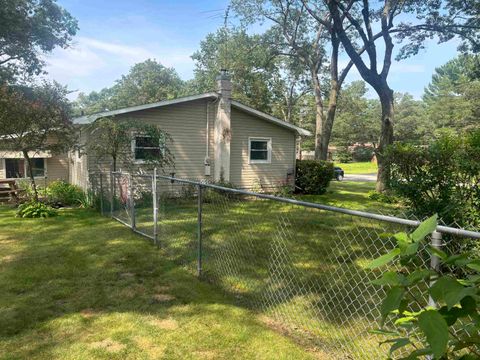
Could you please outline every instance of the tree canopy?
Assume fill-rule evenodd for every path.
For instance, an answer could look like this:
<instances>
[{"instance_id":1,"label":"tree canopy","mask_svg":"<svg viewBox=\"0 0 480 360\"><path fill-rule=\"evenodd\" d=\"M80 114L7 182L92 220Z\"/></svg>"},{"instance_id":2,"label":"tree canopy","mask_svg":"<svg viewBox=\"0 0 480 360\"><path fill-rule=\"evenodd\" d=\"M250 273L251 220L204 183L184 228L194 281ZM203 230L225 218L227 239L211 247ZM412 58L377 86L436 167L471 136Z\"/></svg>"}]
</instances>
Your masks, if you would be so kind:
<instances>
[{"instance_id":1,"label":"tree canopy","mask_svg":"<svg viewBox=\"0 0 480 360\"><path fill-rule=\"evenodd\" d=\"M75 144L75 133L71 119L71 105L66 97L67 89L57 83L45 83L41 85L36 85L32 87L3 85L0 89L0 138L0 150L21 152L28 166L28 173L31 179L36 198L38 199L34 177L32 171L31 157L38 152L64 153Z\"/></svg>"},{"instance_id":2,"label":"tree canopy","mask_svg":"<svg viewBox=\"0 0 480 360\"><path fill-rule=\"evenodd\" d=\"M89 94L80 93L76 105L76 113L82 113L89 114L97 112L156 102L175 98L182 94L184 87L184 83L179 76L175 69L166 67L155 60L148 59L144 62L135 64L130 70L128 74L124 75L110 88L105 88L98 92L92 92Z\"/></svg>"},{"instance_id":3,"label":"tree canopy","mask_svg":"<svg viewBox=\"0 0 480 360\"><path fill-rule=\"evenodd\" d=\"M457 133L480 127L480 56L476 55L460 55L435 70L430 83L425 89L425 93L423 99L428 109L427 116L436 129L447 128L452 130Z\"/></svg>"},{"instance_id":4,"label":"tree canopy","mask_svg":"<svg viewBox=\"0 0 480 360\"><path fill-rule=\"evenodd\" d=\"M78 29L77 21L63 8L57 4L55 0L0 0L0 82L13 80L18 77L24 77L41 74L44 63L40 54L50 52L56 47L66 48L69 44Z\"/></svg>"}]
</instances>

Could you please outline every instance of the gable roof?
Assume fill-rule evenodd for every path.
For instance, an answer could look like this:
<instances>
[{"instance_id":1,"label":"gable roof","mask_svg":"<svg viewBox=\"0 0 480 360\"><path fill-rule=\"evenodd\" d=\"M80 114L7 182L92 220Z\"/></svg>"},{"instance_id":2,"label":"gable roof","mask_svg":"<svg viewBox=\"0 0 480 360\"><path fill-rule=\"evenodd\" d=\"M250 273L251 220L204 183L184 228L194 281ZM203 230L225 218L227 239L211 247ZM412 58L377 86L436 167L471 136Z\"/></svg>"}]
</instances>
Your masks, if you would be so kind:
<instances>
[{"instance_id":1,"label":"gable roof","mask_svg":"<svg viewBox=\"0 0 480 360\"><path fill-rule=\"evenodd\" d=\"M106 111L74 118L72 123L79 125L89 124L102 117L112 116L161 107L183 103L203 99L217 99L220 95L214 92L210 92L210 93L188 96L170 100L166 100L149 104L134 106L110 111ZM312 134L309 131L277 118L236 101L232 99L232 106L244 111L261 119L265 120L274 124L294 131L301 135L308 136Z\"/></svg>"}]
</instances>

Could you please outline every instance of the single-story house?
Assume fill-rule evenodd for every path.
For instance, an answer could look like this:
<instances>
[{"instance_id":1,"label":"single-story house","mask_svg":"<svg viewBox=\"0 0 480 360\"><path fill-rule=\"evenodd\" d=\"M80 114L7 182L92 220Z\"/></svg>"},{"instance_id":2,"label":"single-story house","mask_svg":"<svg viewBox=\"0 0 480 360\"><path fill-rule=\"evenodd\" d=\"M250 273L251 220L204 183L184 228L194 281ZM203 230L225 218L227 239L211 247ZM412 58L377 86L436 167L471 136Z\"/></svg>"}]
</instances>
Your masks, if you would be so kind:
<instances>
[{"instance_id":1,"label":"single-story house","mask_svg":"<svg viewBox=\"0 0 480 360\"><path fill-rule=\"evenodd\" d=\"M170 147L175 163L174 171L166 170L165 173L175 172L175 177L201 180L216 181L222 179L241 188L263 187L270 188L294 181L297 137L311 135L308 131L240 103L231 98L231 78L225 70L217 78L218 91L131 107L84 116L74 119L74 123L80 128L82 142L94 134L88 133L88 125L103 117L114 117L115 121L130 120L157 125L171 136L173 141ZM68 154L68 161L63 157L37 157L39 166L42 158L46 175L66 179L70 182L85 188L88 186L89 173L100 171L111 171L111 164L94 158L78 150ZM140 134L132 142L131 147L133 164L136 169L141 170L143 150L157 146ZM0 177L23 177L25 172L16 170L22 167L20 159L17 164L3 164L3 174L0 166ZM55 161L67 164L62 169L62 173L55 171L52 175L51 170L57 168L53 165ZM118 164L117 169L125 169L126 165Z\"/></svg>"}]
</instances>

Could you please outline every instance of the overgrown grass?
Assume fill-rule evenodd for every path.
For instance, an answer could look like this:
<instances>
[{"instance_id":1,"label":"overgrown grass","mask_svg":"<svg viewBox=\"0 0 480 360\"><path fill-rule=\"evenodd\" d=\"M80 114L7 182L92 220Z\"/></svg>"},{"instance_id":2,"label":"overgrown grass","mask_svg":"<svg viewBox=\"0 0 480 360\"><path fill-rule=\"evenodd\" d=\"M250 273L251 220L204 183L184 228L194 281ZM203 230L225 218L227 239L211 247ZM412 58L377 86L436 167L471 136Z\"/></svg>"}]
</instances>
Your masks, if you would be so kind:
<instances>
[{"instance_id":1,"label":"overgrown grass","mask_svg":"<svg viewBox=\"0 0 480 360\"><path fill-rule=\"evenodd\" d=\"M378 169L376 163L368 162L355 162L351 163L339 163L334 165L341 167L345 172L345 174L367 174L376 173Z\"/></svg>"},{"instance_id":2,"label":"overgrown grass","mask_svg":"<svg viewBox=\"0 0 480 360\"><path fill-rule=\"evenodd\" d=\"M303 359L313 356L291 340L268 327L263 318L234 304L231 298L207 283L198 281L192 274L175 265L143 238L134 234L122 225L88 210L61 210L60 216L50 219L17 219L12 209L0 206L0 359L273 359Z\"/></svg>"}]
</instances>

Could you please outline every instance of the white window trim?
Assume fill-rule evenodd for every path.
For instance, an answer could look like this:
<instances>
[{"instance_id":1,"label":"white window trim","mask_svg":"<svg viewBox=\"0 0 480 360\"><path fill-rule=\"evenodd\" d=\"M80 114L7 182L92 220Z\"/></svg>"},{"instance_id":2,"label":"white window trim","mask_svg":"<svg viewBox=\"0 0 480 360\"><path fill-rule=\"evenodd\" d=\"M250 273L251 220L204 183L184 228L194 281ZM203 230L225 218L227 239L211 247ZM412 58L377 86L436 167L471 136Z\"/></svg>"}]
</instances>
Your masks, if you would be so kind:
<instances>
[{"instance_id":1,"label":"white window trim","mask_svg":"<svg viewBox=\"0 0 480 360\"><path fill-rule=\"evenodd\" d=\"M151 137L151 136L139 134L133 134L133 137L131 141L131 149L134 163L137 164L143 164L147 163L147 161L143 159L136 159L135 157L136 143L136 137ZM165 155L165 150L164 146L163 149L161 145L159 142L158 148L162 153L163 151L163 155ZM158 147L143 147L141 148L148 149L155 149Z\"/></svg>"},{"instance_id":2,"label":"white window trim","mask_svg":"<svg viewBox=\"0 0 480 360\"><path fill-rule=\"evenodd\" d=\"M248 140L248 150L249 164L271 164L272 154L272 138L266 137L249 137ZM253 141L267 141L267 155L268 159L266 160L252 160L251 157L251 142Z\"/></svg>"},{"instance_id":3,"label":"white window trim","mask_svg":"<svg viewBox=\"0 0 480 360\"><path fill-rule=\"evenodd\" d=\"M47 158L43 158L44 160L44 176L35 176L34 179L43 179L48 177L48 163ZM25 177L21 178L11 178L14 179L29 179L28 172L28 168L27 161L23 158L18 158L18 160L24 160L24 169ZM7 179L6 175L7 175L6 163L6 159L4 158L2 159L3 163L3 168L5 179Z\"/></svg>"}]
</instances>

